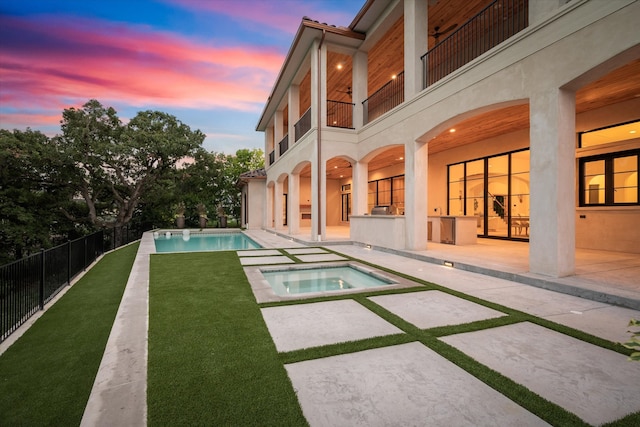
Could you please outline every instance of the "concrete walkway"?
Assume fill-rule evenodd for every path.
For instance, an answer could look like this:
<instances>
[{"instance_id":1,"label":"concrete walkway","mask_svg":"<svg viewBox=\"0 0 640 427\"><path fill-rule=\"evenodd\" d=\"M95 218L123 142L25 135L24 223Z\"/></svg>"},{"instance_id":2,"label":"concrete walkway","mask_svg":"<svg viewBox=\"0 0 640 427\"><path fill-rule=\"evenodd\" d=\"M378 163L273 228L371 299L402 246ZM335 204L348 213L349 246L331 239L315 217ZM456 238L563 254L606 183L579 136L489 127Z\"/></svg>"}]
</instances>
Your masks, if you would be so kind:
<instances>
[{"instance_id":1,"label":"concrete walkway","mask_svg":"<svg viewBox=\"0 0 640 427\"><path fill-rule=\"evenodd\" d=\"M297 392L304 414L312 426L335 425L547 425L538 418L418 342L290 364L286 368ZM602 424L640 410L640 364L629 363L624 356L532 324L522 323L513 325L446 337L444 341L592 424ZM624 341L628 340L627 325L630 318L640 318L639 311L559 293L495 277L443 266L408 257L351 245L330 246L334 251L569 326L609 340ZM146 426L146 382L149 254L155 252L152 235L148 232L143 238L83 419L82 425ZM396 328L354 301L334 301L314 304L317 308L299 305L262 309L279 352L365 337L399 333ZM375 303L421 328L439 324L455 324L504 314L437 291L369 298ZM267 248L301 248L301 244L265 231L248 231L249 236ZM317 324L334 321L338 315L349 315L335 331L279 330L278 325L301 325L310 320ZM253 258L251 265L260 264L257 254L246 253L243 258Z\"/></svg>"}]
</instances>

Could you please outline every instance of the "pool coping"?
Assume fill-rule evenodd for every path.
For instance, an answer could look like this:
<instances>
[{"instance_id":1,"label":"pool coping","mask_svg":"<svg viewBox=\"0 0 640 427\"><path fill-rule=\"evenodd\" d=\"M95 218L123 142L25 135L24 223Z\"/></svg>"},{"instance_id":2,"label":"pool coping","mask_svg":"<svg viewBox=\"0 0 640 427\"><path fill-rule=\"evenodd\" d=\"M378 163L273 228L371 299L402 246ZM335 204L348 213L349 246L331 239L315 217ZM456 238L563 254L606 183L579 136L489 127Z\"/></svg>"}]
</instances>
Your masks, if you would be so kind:
<instances>
[{"instance_id":1,"label":"pool coping","mask_svg":"<svg viewBox=\"0 0 640 427\"><path fill-rule=\"evenodd\" d=\"M296 301L321 297L325 297L345 295L350 295L360 293L403 289L421 286L420 283L414 282L389 272L356 261L346 260L342 261L304 263L277 265L252 265L244 267L243 269L252 289L255 299L258 304L264 303L277 302ZM318 268L325 268L344 267L349 266L356 269L379 278L392 282L391 284L373 287L326 291L297 294L285 296L277 295L263 275L262 271L275 271L302 270Z\"/></svg>"},{"instance_id":2,"label":"pool coping","mask_svg":"<svg viewBox=\"0 0 640 427\"><path fill-rule=\"evenodd\" d=\"M207 234L211 235L218 234L241 234L251 241L259 246L258 248L250 249L224 249L229 251L248 250L256 250L269 249L262 244L239 228L233 228L199 229L195 228L171 229L167 228L165 229L156 229L143 233L150 235L154 243L152 254L158 254L160 255L169 254L203 252L218 252L222 250L209 250L185 251L157 252L155 242L158 238L156 235L163 236L168 232L175 236L183 235L184 231L188 231L188 235L202 235Z\"/></svg>"}]
</instances>

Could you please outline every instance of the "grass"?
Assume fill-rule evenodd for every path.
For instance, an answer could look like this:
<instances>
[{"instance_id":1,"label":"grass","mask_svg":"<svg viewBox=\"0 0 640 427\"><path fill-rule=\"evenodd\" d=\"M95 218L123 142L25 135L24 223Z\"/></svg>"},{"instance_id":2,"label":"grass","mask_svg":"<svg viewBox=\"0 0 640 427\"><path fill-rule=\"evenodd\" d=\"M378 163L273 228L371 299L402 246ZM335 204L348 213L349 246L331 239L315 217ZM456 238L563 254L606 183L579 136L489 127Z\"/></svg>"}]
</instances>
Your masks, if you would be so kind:
<instances>
[{"instance_id":1,"label":"grass","mask_svg":"<svg viewBox=\"0 0 640 427\"><path fill-rule=\"evenodd\" d=\"M122 297L138 246L134 244L120 249L107 255L81 278L61 299L47 310L22 337L0 357L0 424L5 426L20 425L45 425L68 426L79 425Z\"/></svg>"},{"instance_id":2,"label":"grass","mask_svg":"<svg viewBox=\"0 0 640 427\"><path fill-rule=\"evenodd\" d=\"M148 425L257 425L298 426L306 424L294 391L259 310L235 252L157 255L151 256L148 382Z\"/></svg>"}]
</instances>

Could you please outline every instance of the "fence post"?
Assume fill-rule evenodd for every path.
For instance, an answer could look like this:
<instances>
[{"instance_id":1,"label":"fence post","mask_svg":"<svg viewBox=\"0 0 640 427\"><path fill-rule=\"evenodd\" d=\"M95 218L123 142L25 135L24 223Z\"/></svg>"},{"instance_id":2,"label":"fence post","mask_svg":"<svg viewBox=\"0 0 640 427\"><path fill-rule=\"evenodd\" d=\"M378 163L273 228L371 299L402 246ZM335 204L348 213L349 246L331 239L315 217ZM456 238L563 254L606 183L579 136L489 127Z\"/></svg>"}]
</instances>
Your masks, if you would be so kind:
<instances>
[{"instance_id":1,"label":"fence post","mask_svg":"<svg viewBox=\"0 0 640 427\"><path fill-rule=\"evenodd\" d=\"M44 310L44 296L45 274L45 252L42 248L40 253L41 257L40 281L39 288L39 300L40 310Z\"/></svg>"},{"instance_id":2,"label":"fence post","mask_svg":"<svg viewBox=\"0 0 640 427\"><path fill-rule=\"evenodd\" d=\"M69 239L67 242L67 285L70 286L71 276L71 242Z\"/></svg>"}]
</instances>

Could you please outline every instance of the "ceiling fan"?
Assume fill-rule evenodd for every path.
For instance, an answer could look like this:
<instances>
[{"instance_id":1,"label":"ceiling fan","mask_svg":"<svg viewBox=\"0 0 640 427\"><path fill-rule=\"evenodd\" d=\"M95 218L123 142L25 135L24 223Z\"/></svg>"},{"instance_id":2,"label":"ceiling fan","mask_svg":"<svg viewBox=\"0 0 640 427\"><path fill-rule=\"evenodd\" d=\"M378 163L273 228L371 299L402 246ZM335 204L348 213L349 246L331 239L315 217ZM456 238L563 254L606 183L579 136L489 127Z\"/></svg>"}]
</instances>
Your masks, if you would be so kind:
<instances>
[{"instance_id":1,"label":"ceiling fan","mask_svg":"<svg viewBox=\"0 0 640 427\"><path fill-rule=\"evenodd\" d=\"M435 42L437 43L439 38L443 35L448 33L457 27L458 23L454 23L445 29L441 30L439 26L435 26L433 32L429 35L434 38Z\"/></svg>"},{"instance_id":2,"label":"ceiling fan","mask_svg":"<svg viewBox=\"0 0 640 427\"><path fill-rule=\"evenodd\" d=\"M350 98L352 95L352 90L351 86L348 86L346 91L339 91L337 92L344 93L346 93Z\"/></svg>"}]
</instances>

